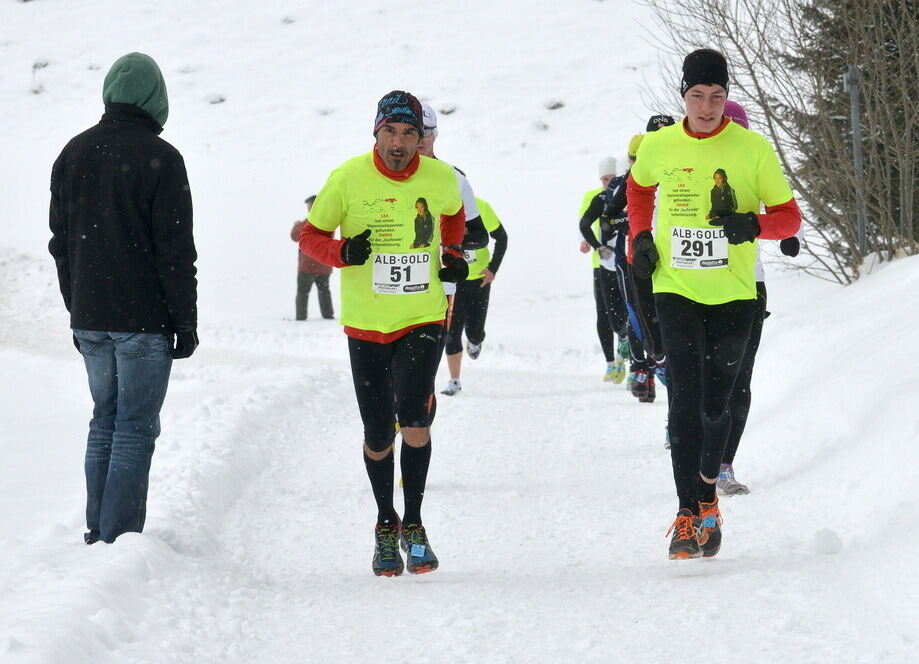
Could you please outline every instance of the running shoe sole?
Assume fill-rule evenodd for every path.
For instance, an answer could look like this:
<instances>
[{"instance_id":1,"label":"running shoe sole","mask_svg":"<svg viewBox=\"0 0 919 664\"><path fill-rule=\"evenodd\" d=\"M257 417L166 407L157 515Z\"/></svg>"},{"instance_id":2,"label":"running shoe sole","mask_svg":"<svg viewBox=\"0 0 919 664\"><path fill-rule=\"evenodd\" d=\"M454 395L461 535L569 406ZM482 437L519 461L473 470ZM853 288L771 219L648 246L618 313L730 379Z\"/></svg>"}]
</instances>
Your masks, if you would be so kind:
<instances>
[{"instance_id":1,"label":"running shoe sole","mask_svg":"<svg viewBox=\"0 0 919 664\"><path fill-rule=\"evenodd\" d=\"M404 569L384 570L373 569L375 576L380 577L394 577L399 576L403 573Z\"/></svg>"},{"instance_id":2,"label":"running shoe sole","mask_svg":"<svg viewBox=\"0 0 919 664\"><path fill-rule=\"evenodd\" d=\"M670 553L669 558L671 560L682 560L693 559L697 558L702 557L702 552L677 551Z\"/></svg>"}]
</instances>

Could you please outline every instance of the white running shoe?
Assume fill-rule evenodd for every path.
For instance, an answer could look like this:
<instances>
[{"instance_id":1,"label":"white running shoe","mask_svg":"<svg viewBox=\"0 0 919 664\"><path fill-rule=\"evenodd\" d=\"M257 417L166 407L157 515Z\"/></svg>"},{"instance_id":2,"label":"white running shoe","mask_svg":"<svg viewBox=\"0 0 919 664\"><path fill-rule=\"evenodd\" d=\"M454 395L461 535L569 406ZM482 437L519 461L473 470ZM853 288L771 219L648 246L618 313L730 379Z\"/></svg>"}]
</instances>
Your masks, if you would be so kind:
<instances>
[{"instance_id":1,"label":"white running shoe","mask_svg":"<svg viewBox=\"0 0 919 664\"><path fill-rule=\"evenodd\" d=\"M469 357L473 360L477 359L480 356L482 344L474 344L467 342L466 346L466 350Z\"/></svg>"},{"instance_id":2,"label":"white running shoe","mask_svg":"<svg viewBox=\"0 0 919 664\"><path fill-rule=\"evenodd\" d=\"M724 495L744 495L750 492L748 487L735 479L732 465L722 464L716 484L717 491Z\"/></svg>"},{"instance_id":3,"label":"white running shoe","mask_svg":"<svg viewBox=\"0 0 919 664\"><path fill-rule=\"evenodd\" d=\"M449 396L453 396L461 392L462 388L459 379L450 379L446 388L441 391L441 394Z\"/></svg>"}]
</instances>

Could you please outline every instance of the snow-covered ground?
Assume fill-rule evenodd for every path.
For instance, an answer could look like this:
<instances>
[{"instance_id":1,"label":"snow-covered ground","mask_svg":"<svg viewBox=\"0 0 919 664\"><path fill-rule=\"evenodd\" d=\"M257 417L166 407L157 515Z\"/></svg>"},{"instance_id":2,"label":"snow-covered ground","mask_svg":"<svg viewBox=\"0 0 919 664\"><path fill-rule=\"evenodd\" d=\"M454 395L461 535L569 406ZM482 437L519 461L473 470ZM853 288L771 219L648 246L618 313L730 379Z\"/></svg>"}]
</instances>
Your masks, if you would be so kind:
<instances>
[{"instance_id":1,"label":"snow-covered ground","mask_svg":"<svg viewBox=\"0 0 919 664\"><path fill-rule=\"evenodd\" d=\"M919 258L888 265L846 289L769 266L770 310L755 375L753 411L735 467L752 494L723 501L725 542L717 559L679 563L667 561L665 532L676 509L668 454L663 447L665 400L639 405L622 387L605 384L594 328L589 260L577 252L576 213L582 192L596 185L596 161L607 153L619 156L651 111L640 100L657 69L647 10L629 3L596 0L391 3L234 2L7 0L0 5L0 183L0 424L0 661L13 663L356 662L403 659L442 662L721 661L910 662L919 644L919 584L915 583L919 419L914 408L919 371L909 360L919 338L919 312L910 306L919 283ZM296 249L287 235L306 195L316 192L333 166L368 148L376 99L392 88L410 89L442 110L438 154L463 166L480 196L492 202L510 234L510 249L494 288L483 357L465 363L463 395L440 401L424 518L443 566L434 575L377 580L369 571L374 510L360 455L360 431L342 331L330 321L292 322ZM202 346L192 359L175 363L152 473L147 530L109 545L83 546L83 447L90 403L82 362L72 347L47 243L47 185L51 162L68 138L98 119L103 75L114 58L135 49L157 58L169 85L171 110L164 137L184 152L196 206Z\"/></svg>"}]
</instances>

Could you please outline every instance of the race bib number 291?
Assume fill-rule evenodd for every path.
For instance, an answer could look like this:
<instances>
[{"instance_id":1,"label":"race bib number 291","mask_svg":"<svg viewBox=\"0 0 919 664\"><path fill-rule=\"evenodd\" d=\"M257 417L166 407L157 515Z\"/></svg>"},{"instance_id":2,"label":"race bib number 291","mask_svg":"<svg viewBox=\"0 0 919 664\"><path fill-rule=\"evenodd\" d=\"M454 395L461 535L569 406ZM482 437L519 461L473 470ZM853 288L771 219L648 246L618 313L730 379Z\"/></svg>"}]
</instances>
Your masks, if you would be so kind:
<instances>
[{"instance_id":1,"label":"race bib number 291","mask_svg":"<svg viewBox=\"0 0 919 664\"><path fill-rule=\"evenodd\" d=\"M726 267L728 263L728 242L722 228L691 228L674 226L671 230L671 267L685 269L706 269Z\"/></svg>"},{"instance_id":2,"label":"race bib number 291","mask_svg":"<svg viewBox=\"0 0 919 664\"><path fill-rule=\"evenodd\" d=\"M430 254L426 252L418 253L404 253L394 254L380 253L374 254L372 269L373 292L384 294L411 294L429 291L430 273Z\"/></svg>"}]
</instances>

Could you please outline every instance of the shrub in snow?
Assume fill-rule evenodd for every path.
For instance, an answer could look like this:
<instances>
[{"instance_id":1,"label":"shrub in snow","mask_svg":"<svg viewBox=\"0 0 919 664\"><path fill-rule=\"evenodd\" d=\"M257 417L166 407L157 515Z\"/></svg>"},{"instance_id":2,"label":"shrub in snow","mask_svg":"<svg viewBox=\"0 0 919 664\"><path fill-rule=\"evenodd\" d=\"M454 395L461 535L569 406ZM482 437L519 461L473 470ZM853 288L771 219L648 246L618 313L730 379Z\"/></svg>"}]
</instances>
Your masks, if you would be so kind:
<instances>
[{"instance_id":1,"label":"shrub in snow","mask_svg":"<svg viewBox=\"0 0 919 664\"><path fill-rule=\"evenodd\" d=\"M38 59L33 62L32 69L32 84L30 91L34 94L40 94L44 92L44 87L42 83L36 79L36 73L49 66L49 61L44 59Z\"/></svg>"}]
</instances>

